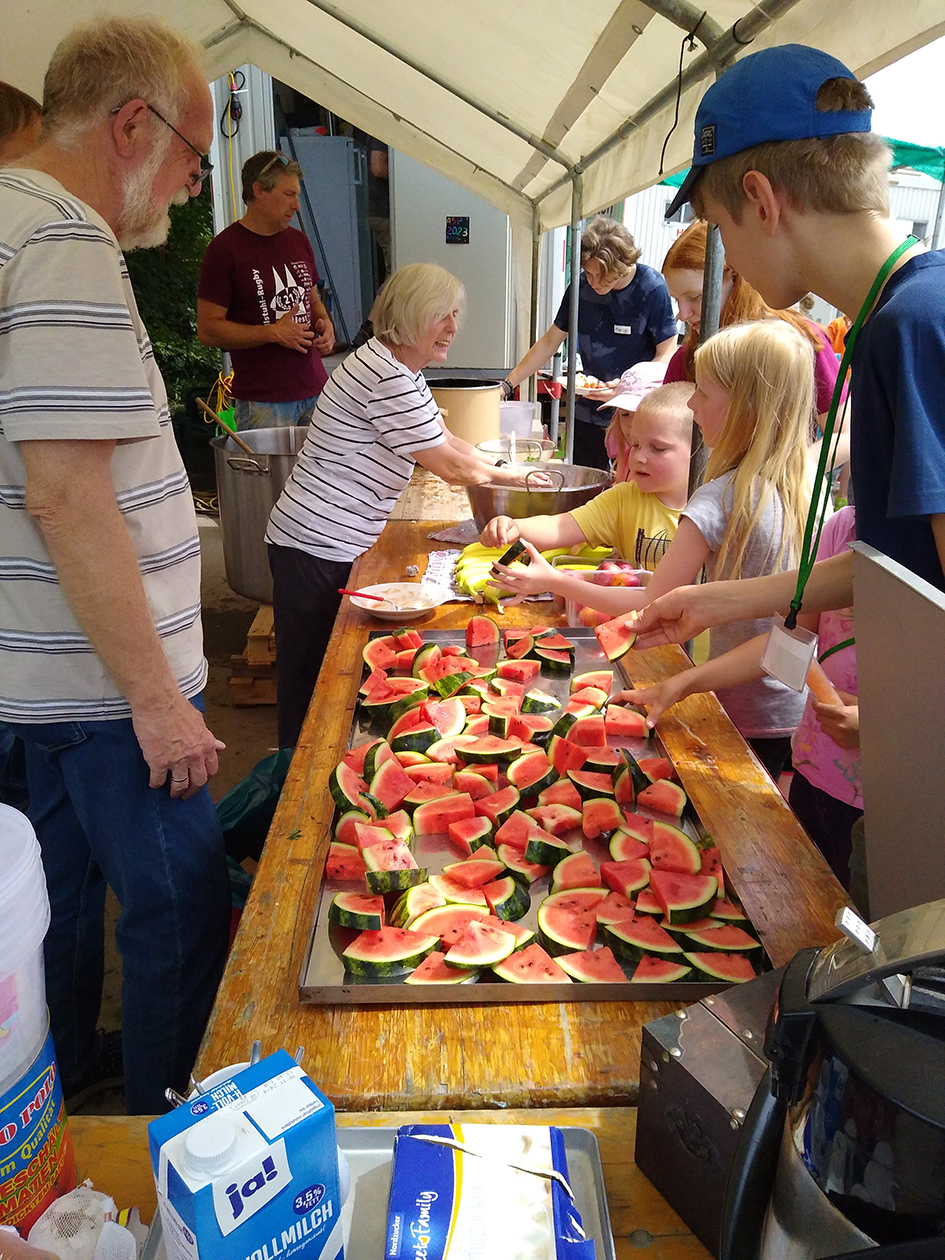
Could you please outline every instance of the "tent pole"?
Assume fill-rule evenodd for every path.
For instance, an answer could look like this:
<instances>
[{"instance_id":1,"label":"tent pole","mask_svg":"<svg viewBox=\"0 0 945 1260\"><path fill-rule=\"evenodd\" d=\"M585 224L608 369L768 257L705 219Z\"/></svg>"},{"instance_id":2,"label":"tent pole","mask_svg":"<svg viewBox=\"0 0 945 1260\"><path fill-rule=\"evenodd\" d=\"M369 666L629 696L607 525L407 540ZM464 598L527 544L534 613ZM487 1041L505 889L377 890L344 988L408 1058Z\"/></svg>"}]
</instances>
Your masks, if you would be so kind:
<instances>
[{"instance_id":1,"label":"tent pole","mask_svg":"<svg viewBox=\"0 0 945 1260\"><path fill-rule=\"evenodd\" d=\"M945 170L943 170L942 182L937 203L933 229L929 245L932 250L937 250L940 246L940 240L941 228L943 217L943 211L945 211Z\"/></svg>"},{"instance_id":2,"label":"tent pole","mask_svg":"<svg viewBox=\"0 0 945 1260\"><path fill-rule=\"evenodd\" d=\"M541 236L541 219L538 204L533 204L530 292L529 329L529 344L533 346L539 337L538 326L538 313ZM537 377L530 377L528 384L528 399L533 402L537 400ZM555 416L553 426L555 431L551 436L556 439L557 420Z\"/></svg>"},{"instance_id":3,"label":"tent pole","mask_svg":"<svg viewBox=\"0 0 945 1260\"><path fill-rule=\"evenodd\" d=\"M707 228L699 341L701 345L718 331L720 324L722 283L724 264L724 251L718 227L708 223ZM689 495L701 484L707 460L706 448L701 439L698 427L693 425L692 450L689 474Z\"/></svg>"},{"instance_id":4,"label":"tent pole","mask_svg":"<svg viewBox=\"0 0 945 1260\"><path fill-rule=\"evenodd\" d=\"M576 358L578 351L578 309L579 305L581 225L583 196L583 176L580 170L575 169L572 173L570 287L568 345L566 430L565 463L573 463L575 415Z\"/></svg>"}]
</instances>

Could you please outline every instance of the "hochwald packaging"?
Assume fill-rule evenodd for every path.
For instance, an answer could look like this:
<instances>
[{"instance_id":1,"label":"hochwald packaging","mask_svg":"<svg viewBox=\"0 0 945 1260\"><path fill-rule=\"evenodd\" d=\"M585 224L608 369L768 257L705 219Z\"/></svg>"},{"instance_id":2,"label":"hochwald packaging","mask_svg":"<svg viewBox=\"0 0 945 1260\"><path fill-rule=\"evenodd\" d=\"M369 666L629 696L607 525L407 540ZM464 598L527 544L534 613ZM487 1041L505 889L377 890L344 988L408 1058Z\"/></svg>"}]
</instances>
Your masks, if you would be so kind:
<instances>
[{"instance_id":1,"label":"hochwald packaging","mask_svg":"<svg viewBox=\"0 0 945 1260\"><path fill-rule=\"evenodd\" d=\"M334 1113L332 1105L285 1051L281 1050L149 1124L150 1148L168 1260L287 1260L294 1255L309 1260L344 1260Z\"/></svg>"},{"instance_id":2,"label":"hochwald packaging","mask_svg":"<svg viewBox=\"0 0 945 1260\"><path fill-rule=\"evenodd\" d=\"M579 1214L561 1181L545 1174L556 1172L567 1182L567 1162L561 1130L549 1126L457 1125L410 1125L398 1129L389 1202L385 1260L595 1260L594 1242L585 1235Z\"/></svg>"}]
</instances>

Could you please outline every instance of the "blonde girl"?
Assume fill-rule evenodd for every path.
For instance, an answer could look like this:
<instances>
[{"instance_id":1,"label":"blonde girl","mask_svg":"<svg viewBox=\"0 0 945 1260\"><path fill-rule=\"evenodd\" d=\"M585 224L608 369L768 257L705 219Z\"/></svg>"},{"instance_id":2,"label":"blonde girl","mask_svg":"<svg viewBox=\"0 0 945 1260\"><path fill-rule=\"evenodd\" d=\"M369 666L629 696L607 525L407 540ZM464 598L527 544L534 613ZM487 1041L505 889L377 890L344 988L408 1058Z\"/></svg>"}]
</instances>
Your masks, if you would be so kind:
<instances>
[{"instance_id":1,"label":"blonde girl","mask_svg":"<svg viewBox=\"0 0 945 1260\"><path fill-rule=\"evenodd\" d=\"M614 615L637 608L679 586L695 581L704 565L709 580L747 578L796 567L811 492L806 453L814 399L813 350L809 341L784 321L772 320L724 328L695 352L696 390L689 404L710 453L704 485L697 490L682 513L676 534L645 590L591 586L556 573L530 546L531 564L521 572L501 569L502 584L526 594L551 589ZM803 711L804 697L767 676L719 691L720 702L775 779L790 754L790 739ZM711 630L710 659L770 629L770 619L757 619Z\"/></svg>"}]
</instances>

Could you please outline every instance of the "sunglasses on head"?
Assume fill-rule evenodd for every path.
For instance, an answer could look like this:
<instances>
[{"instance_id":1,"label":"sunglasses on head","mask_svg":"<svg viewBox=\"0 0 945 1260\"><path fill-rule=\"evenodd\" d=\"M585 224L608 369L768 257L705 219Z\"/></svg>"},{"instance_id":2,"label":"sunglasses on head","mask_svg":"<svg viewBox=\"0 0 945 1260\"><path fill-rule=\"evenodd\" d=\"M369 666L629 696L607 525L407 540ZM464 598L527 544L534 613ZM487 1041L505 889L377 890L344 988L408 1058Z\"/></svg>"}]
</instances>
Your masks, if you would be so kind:
<instances>
[{"instance_id":1,"label":"sunglasses on head","mask_svg":"<svg viewBox=\"0 0 945 1260\"><path fill-rule=\"evenodd\" d=\"M281 154L277 154L266 163L257 174L255 179L258 180L268 173L277 163L281 165L285 168L289 166L289 159Z\"/></svg>"}]
</instances>

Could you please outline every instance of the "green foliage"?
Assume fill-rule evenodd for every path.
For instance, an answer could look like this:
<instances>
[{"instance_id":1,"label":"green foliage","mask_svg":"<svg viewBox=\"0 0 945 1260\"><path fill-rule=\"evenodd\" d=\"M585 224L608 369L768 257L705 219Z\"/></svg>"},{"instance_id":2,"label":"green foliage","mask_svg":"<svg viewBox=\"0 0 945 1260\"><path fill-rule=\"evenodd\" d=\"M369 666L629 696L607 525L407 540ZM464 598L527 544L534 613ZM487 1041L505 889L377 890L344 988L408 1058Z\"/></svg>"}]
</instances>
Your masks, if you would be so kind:
<instances>
[{"instance_id":1,"label":"green foliage","mask_svg":"<svg viewBox=\"0 0 945 1260\"><path fill-rule=\"evenodd\" d=\"M185 396L190 389L209 391L221 367L219 350L202 346L196 336L196 299L198 278L203 255L213 235L212 204L208 190L184 204L170 209L172 225L166 245L154 249L131 251L126 258L140 313L147 329L165 382L172 414L183 410Z\"/></svg>"}]
</instances>

